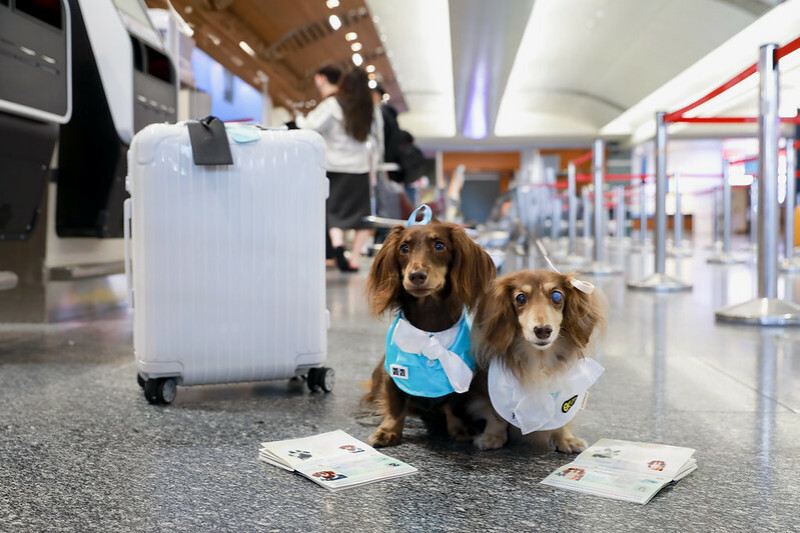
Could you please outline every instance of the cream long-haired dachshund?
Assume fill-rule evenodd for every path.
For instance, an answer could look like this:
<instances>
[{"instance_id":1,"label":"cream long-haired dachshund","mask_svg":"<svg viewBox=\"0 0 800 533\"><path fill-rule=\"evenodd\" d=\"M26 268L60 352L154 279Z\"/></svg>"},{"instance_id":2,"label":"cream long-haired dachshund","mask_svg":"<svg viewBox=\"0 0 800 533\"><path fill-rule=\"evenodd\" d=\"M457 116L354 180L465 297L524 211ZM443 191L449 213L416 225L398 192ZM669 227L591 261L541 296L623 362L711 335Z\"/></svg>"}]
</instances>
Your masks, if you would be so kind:
<instances>
[{"instance_id":1,"label":"cream long-haired dachshund","mask_svg":"<svg viewBox=\"0 0 800 533\"><path fill-rule=\"evenodd\" d=\"M602 372L602 367L592 359L584 358L596 350L598 340L605 328L607 301L592 285L570 276L546 270L525 270L497 278L488 293L479 303L472 332L473 347L479 369L473 381L467 401L470 415L486 421L485 429L473 439L479 449L497 449L507 443L510 425L518 428L526 440L538 447L568 453L580 452L586 448L586 443L572 434L571 421L584 399L586 391Z\"/></svg>"}]
</instances>

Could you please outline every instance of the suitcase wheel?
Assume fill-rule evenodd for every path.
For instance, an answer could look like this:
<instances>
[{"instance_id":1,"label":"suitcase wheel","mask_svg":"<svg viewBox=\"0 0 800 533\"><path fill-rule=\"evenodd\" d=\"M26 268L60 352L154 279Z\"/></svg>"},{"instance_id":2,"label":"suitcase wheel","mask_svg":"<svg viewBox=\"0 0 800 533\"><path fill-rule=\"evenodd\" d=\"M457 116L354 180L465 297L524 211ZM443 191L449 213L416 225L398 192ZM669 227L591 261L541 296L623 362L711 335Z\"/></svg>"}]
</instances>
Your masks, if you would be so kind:
<instances>
[{"instance_id":1,"label":"suitcase wheel","mask_svg":"<svg viewBox=\"0 0 800 533\"><path fill-rule=\"evenodd\" d=\"M332 368L320 367L318 368L310 368L307 375L307 384L309 389L314 392L321 390L327 393L332 391L335 381L335 374Z\"/></svg>"},{"instance_id":2,"label":"suitcase wheel","mask_svg":"<svg viewBox=\"0 0 800 533\"><path fill-rule=\"evenodd\" d=\"M145 379L141 376L142 375L137 373L137 382L140 387L140 388L144 389L145 385Z\"/></svg>"},{"instance_id":3,"label":"suitcase wheel","mask_svg":"<svg viewBox=\"0 0 800 533\"><path fill-rule=\"evenodd\" d=\"M155 405L164 404L170 404L175 398L177 391L177 384L175 379L171 378L159 378L157 379L150 379L144 380L144 395L148 402Z\"/></svg>"}]
</instances>

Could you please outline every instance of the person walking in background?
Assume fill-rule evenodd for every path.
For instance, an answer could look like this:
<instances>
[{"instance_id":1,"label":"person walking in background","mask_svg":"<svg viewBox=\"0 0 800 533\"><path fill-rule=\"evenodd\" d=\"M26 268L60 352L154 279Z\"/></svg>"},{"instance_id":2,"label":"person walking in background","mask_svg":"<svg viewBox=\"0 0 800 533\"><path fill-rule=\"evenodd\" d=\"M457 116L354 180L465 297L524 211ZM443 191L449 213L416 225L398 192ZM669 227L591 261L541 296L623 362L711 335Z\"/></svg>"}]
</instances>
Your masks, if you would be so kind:
<instances>
[{"instance_id":1,"label":"person walking in background","mask_svg":"<svg viewBox=\"0 0 800 533\"><path fill-rule=\"evenodd\" d=\"M355 68L337 80L338 86L332 73L338 70L335 66L325 65L318 70L313 78L323 100L305 116L297 115L295 120L298 127L317 131L323 136L326 146L326 169L330 184L330 192L327 202L327 224L337 266L344 272L358 272L360 252L372 233L364 218L370 214L370 189L369 178L371 150L377 149L378 139L382 138L375 116L372 92L368 85L368 75L363 69ZM345 253L344 232L349 229L355 230L352 249L348 258Z\"/></svg>"}]
</instances>

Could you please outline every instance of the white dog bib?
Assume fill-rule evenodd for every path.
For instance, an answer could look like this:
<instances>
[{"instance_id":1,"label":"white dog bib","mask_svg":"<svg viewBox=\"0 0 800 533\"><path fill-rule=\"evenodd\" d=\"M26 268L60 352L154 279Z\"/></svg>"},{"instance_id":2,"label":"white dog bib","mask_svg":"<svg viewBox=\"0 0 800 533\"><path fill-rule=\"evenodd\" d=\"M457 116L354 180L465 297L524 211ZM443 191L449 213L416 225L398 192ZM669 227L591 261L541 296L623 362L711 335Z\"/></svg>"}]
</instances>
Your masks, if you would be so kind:
<instances>
[{"instance_id":1,"label":"white dog bib","mask_svg":"<svg viewBox=\"0 0 800 533\"><path fill-rule=\"evenodd\" d=\"M562 427L572 419L580 408L587 391L605 370L595 359L585 358L576 362L565 374L554 379L542 386L524 388L513 374L500 362L494 361L490 364L488 375L488 390L493 407L502 418L520 429L525 434L535 431L550 430Z\"/></svg>"}]
</instances>

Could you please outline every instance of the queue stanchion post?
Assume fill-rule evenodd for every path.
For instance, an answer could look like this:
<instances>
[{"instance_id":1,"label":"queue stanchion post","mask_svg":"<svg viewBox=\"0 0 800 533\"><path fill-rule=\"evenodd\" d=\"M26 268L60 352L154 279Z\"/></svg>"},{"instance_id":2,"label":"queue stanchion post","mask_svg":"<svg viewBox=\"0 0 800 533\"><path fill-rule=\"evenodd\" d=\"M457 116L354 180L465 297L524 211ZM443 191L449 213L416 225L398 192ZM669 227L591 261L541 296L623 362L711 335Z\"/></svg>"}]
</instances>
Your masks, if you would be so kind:
<instances>
[{"instance_id":1,"label":"queue stanchion post","mask_svg":"<svg viewBox=\"0 0 800 533\"><path fill-rule=\"evenodd\" d=\"M748 245L748 249L757 252L758 243L759 203L759 187L758 180L754 179L750 186L750 229L749 233L750 237Z\"/></svg>"},{"instance_id":2,"label":"queue stanchion post","mask_svg":"<svg viewBox=\"0 0 800 533\"><path fill-rule=\"evenodd\" d=\"M551 198L551 239L555 246L561 236L563 204L563 198L559 193Z\"/></svg>"},{"instance_id":3,"label":"queue stanchion post","mask_svg":"<svg viewBox=\"0 0 800 533\"><path fill-rule=\"evenodd\" d=\"M585 244L591 243L592 216L591 212L592 210L589 187L584 187L581 193L583 220L583 228L582 237Z\"/></svg>"},{"instance_id":4,"label":"queue stanchion post","mask_svg":"<svg viewBox=\"0 0 800 533\"><path fill-rule=\"evenodd\" d=\"M667 132L665 118L666 112L657 112L656 117L656 204L655 221L655 273L645 278L628 282L628 289L658 292L673 292L691 290L691 285L666 274L666 235L667 231L666 210L666 190L667 186L666 159Z\"/></svg>"},{"instance_id":5,"label":"queue stanchion post","mask_svg":"<svg viewBox=\"0 0 800 533\"><path fill-rule=\"evenodd\" d=\"M689 256L690 254L685 245L683 236L684 228L684 220L682 206L682 192L680 186L680 173L675 173L673 177L675 204L675 213L673 219L673 239L672 246L669 251L669 256L677 258L681 258Z\"/></svg>"},{"instance_id":6,"label":"queue stanchion post","mask_svg":"<svg viewBox=\"0 0 800 533\"><path fill-rule=\"evenodd\" d=\"M577 195L576 172L576 165L571 161L568 165L568 187L567 191L568 197L568 241L567 256L573 256L576 254L577 212Z\"/></svg>"},{"instance_id":7,"label":"queue stanchion post","mask_svg":"<svg viewBox=\"0 0 800 533\"><path fill-rule=\"evenodd\" d=\"M593 262L585 268L579 269L584 274L597 276L618 275L622 274L621 270L610 264L606 263L605 256L605 235L606 231L603 186L604 180L605 148L605 142L601 139L594 139L592 155L592 168L594 192L594 202L593 211L594 225Z\"/></svg>"},{"instance_id":8,"label":"queue stanchion post","mask_svg":"<svg viewBox=\"0 0 800 533\"><path fill-rule=\"evenodd\" d=\"M616 203L614 213L615 220L614 237L615 246L621 250L624 246L626 213L625 198L625 191L624 186L615 186Z\"/></svg>"},{"instance_id":9,"label":"queue stanchion post","mask_svg":"<svg viewBox=\"0 0 800 533\"><path fill-rule=\"evenodd\" d=\"M715 252L719 252L722 246L720 216L721 218L720 208L722 191L721 188L715 188L712 192L712 240L711 244L707 245L706 248Z\"/></svg>"},{"instance_id":10,"label":"queue stanchion post","mask_svg":"<svg viewBox=\"0 0 800 533\"><path fill-rule=\"evenodd\" d=\"M777 298L778 244L778 205L777 201L780 118L778 113L779 99L779 77L775 52L777 44L767 44L760 47L758 66L760 77L758 134L759 142L759 183L758 280L758 296L753 300L719 309L714 313L718 322L741 323L765 326L781 326L800 325L800 306Z\"/></svg>"},{"instance_id":11,"label":"queue stanchion post","mask_svg":"<svg viewBox=\"0 0 800 533\"><path fill-rule=\"evenodd\" d=\"M557 261L571 267L576 267L584 264L588 261L584 256L578 255L576 243L577 237L577 180L576 167L574 162L570 161L568 164L567 175L567 184L568 236L568 241L566 253L555 257Z\"/></svg>"},{"instance_id":12,"label":"queue stanchion post","mask_svg":"<svg viewBox=\"0 0 800 533\"><path fill-rule=\"evenodd\" d=\"M781 271L788 273L796 273L800 272L800 256L794 255L794 213L796 202L795 152L793 147L794 141L789 138L786 143L786 156L785 160L786 170L786 189L785 212L785 245L784 259L781 263Z\"/></svg>"},{"instance_id":13,"label":"queue stanchion post","mask_svg":"<svg viewBox=\"0 0 800 533\"><path fill-rule=\"evenodd\" d=\"M732 255L731 250L732 205L730 175L729 174L730 164L728 160L723 160L722 170L723 174L722 200L723 208L722 233L722 248L717 254L708 259L707 263L725 265L736 264L745 262L745 260Z\"/></svg>"},{"instance_id":14,"label":"queue stanchion post","mask_svg":"<svg viewBox=\"0 0 800 533\"><path fill-rule=\"evenodd\" d=\"M549 211L550 215L550 238L553 246L557 245L561 230L562 200L557 188L555 188L556 180L556 173L554 167L545 167L545 173L547 186L542 188L545 195L547 208L543 211ZM550 193L551 188L556 193L552 195Z\"/></svg>"},{"instance_id":15,"label":"queue stanchion post","mask_svg":"<svg viewBox=\"0 0 800 533\"><path fill-rule=\"evenodd\" d=\"M641 176L639 191L639 241L635 248L639 251L646 251L652 247L648 242L647 235L648 218L647 211L646 181L645 176Z\"/></svg>"}]
</instances>

